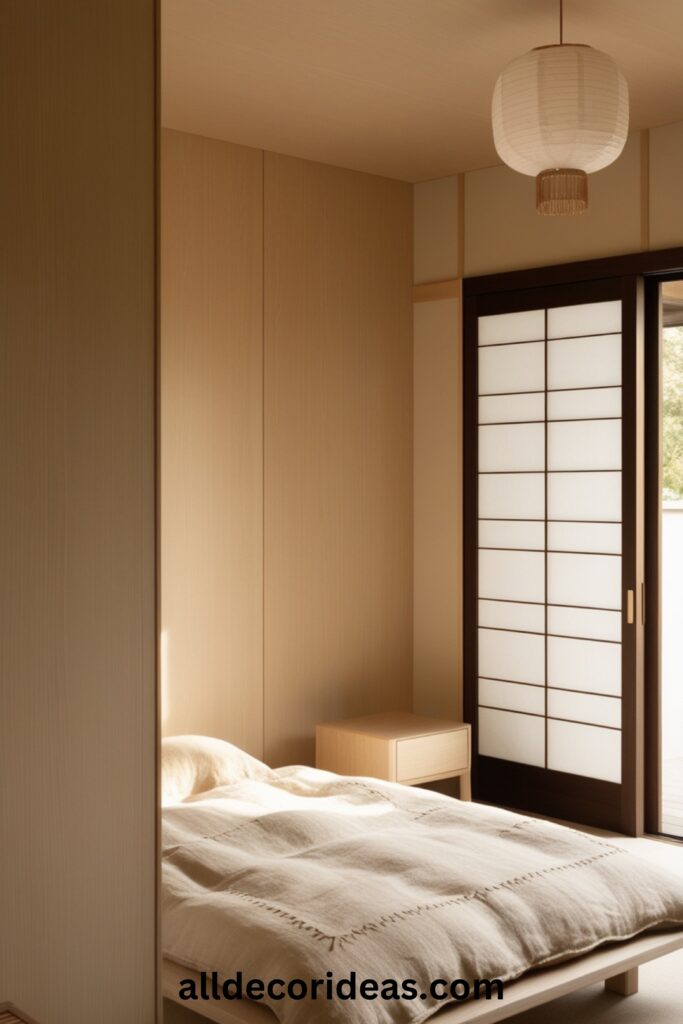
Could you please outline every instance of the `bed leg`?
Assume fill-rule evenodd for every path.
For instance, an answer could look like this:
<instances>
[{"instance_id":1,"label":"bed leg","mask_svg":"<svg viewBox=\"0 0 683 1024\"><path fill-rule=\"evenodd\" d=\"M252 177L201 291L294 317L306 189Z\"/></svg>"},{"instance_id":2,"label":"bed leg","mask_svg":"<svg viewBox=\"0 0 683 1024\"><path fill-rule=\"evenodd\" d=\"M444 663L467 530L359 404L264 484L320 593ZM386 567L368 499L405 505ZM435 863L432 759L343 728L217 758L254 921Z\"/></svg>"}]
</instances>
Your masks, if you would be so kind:
<instances>
[{"instance_id":1,"label":"bed leg","mask_svg":"<svg viewBox=\"0 0 683 1024\"><path fill-rule=\"evenodd\" d=\"M635 995L638 991L638 966L619 974L605 980L605 988L608 990L623 996Z\"/></svg>"}]
</instances>

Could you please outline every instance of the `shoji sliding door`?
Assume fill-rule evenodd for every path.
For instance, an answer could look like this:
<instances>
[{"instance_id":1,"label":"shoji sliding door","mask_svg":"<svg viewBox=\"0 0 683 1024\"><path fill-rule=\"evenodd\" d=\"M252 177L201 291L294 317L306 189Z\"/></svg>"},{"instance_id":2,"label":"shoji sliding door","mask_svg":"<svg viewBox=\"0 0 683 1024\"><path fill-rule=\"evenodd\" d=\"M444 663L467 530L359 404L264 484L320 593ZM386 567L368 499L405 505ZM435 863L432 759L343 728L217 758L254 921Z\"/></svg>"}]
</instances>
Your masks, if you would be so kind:
<instances>
[{"instance_id":1,"label":"shoji sliding door","mask_svg":"<svg viewBox=\"0 0 683 1024\"><path fill-rule=\"evenodd\" d=\"M478 798L631 832L640 828L637 774L640 695L640 588L642 583L639 504L639 291L636 278L621 279L469 296L466 302L466 622L466 709L475 729L475 785Z\"/></svg>"}]
</instances>

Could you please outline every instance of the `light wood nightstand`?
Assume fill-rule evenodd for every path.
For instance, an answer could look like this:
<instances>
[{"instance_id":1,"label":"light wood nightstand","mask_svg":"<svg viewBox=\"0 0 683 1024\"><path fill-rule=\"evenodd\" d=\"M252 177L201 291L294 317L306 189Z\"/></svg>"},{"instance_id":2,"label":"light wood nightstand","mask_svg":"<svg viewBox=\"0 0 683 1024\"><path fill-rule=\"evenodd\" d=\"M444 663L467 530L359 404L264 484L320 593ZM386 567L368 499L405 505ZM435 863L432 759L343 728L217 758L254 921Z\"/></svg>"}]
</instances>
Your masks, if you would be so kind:
<instances>
[{"instance_id":1,"label":"light wood nightstand","mask_svg":"<svg viewBox=\"0 0 683 1024\"><path fill-rule=\"evenodd\" d=\"M459 776L460 799L471 800L470 771L471 732L469 724L450 720L421 716L405 712L392 712L321 724L316 727L316 767L339 774L368 776L413 785Z\"/></svg>"}]
</instances>

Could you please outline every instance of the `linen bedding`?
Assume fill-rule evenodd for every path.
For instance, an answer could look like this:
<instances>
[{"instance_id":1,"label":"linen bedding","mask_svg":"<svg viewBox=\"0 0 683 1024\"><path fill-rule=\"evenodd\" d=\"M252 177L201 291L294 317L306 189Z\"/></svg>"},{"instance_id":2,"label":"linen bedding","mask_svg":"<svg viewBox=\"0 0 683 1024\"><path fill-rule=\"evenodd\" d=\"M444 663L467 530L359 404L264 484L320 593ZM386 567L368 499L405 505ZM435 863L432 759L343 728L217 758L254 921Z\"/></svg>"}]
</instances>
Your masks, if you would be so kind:
<instances>
[{"instance_id":1,"label":"linen bedding","mask_svg":"<svg viewBox=\"0 0 683 1024\"><path fill-rule=\"evenodd\" d=\"M683 924L683 882L607 841L554 824L396 784L371 779L342 777L306 767L287 767L196 794L163 810L163 955L181 964L229 978L241 971L244 978L275 979L345 977L355 970L358 979L415 979L419 990L427 992L430 979L514 979L530 969L588 952L606 941L625 939L654 926ZM284 1024L409 1024L422 1021L446 1004L429 998L410 1001L262 1000Z\"/></svg>"}]
</instances>

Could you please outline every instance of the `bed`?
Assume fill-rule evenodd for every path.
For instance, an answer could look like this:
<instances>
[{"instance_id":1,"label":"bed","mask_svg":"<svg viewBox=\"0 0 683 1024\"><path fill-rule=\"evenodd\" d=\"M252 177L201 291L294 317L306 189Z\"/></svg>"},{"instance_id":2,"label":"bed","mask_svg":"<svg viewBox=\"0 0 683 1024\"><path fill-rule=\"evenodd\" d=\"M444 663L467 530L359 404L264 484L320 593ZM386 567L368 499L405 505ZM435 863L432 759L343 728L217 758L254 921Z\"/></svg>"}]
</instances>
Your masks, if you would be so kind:
<instances>
[{"instance_id":1,"label":"bed","mask_svg":"<svg viewBox=\"0 0 683 1024\"><path fill-rule=\"evenodd\" d=\"M343 777L301 766L272 770L222 741L187 737L163 741L162 933L164 994L218 1024L326 1024L416 1024L431 1017L448 1024L493 1022L601 979L626 996L636 990L637 965L683 946L683 882L603 839L551 823L393 783ZM204 971L225 977L301 979L356 977L357 981L414 979L418 997L411 1000L340 1000L183 1001L179 994ZM504 984L504 999L456 1001L431 995L429 984L432 979L500 979Z\"/></svg>"}]
</instances>

